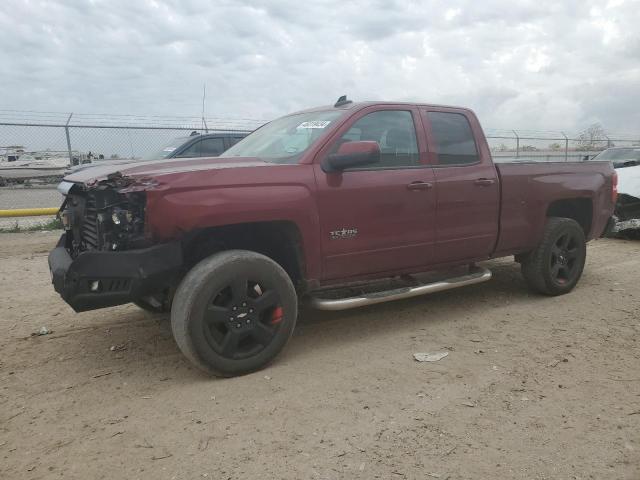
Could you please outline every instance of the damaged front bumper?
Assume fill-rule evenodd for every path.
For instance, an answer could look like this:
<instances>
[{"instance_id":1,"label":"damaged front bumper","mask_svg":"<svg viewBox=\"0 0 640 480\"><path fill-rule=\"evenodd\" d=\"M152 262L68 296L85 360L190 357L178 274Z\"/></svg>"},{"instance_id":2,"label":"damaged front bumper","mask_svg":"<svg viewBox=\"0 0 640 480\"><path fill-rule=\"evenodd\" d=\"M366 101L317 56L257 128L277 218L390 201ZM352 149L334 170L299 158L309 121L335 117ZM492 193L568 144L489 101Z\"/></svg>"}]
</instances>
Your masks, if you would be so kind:
<instances>
[{"instance_id":1,"label":"damaged front bumper","mask_svg":"<svg viewBox=\"0 0 640 480\"><path fill-rule=\"evenodd\" d=\"M48 261L54 288L69 305L77 312L124 304L137 300L147 295L160 292L174 284L181 274L183 263L182 249L179 242L171 242L146 248L113 252L105 251L85 251L72 258L66 247L66 234L63 234L57 245L49 254Z\"/></svg>"},{"instance_id":2,"label":"damaged front bumper","mask_svg":"<svg viewBox=\"0 0 640 480\"><path fill-rule=\"evenodd\" d=\"M637 218L625 220L620 220L615 217L614 216L615 222L612 229L611 228L611 233L621 233L632 230L640 230L640 218Z\"/></svg>"},{"instance_id":3,"label":"damaged front bumper","mask_svg":"<svg viewBox=\"0 0 640 480\"><path fill-rule=\"evenodd\" d=\"M622 192L618 197L614 214L615 224L612 230L613 234L623 233L634 231L640 231L640 198Z\"/></svg>"}]
</instances>

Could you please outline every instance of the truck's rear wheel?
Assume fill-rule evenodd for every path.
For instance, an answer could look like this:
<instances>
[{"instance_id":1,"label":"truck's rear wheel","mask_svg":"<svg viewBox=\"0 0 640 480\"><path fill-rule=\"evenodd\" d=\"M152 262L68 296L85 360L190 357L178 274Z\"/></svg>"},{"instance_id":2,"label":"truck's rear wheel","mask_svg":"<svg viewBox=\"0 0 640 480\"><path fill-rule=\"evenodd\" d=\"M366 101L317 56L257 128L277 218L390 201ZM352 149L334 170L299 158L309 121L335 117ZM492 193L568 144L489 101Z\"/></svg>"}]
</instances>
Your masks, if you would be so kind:
<instances>
[{"instance_id":1,"label":"truck's rear wheel","mask_svg":"<svg viewBox=\"0 0 640 480\"><path fill-rule=\"evenodd\" d=\"M547 295L560 295L570 292L576 285L582 274L586 257L586 244L584 231L578 223L572 219L552 217L548 219L541 242L536 249L530 252L522 258L522 273L527 283L532 290Z\"/></svg>"},{"instance_id":2,"label":"truck's rear wheel","mask_svg":"<svg viewBox=\"0 0 640 480\"><path fill-rule=\"evenodd\" d=\"M263 368L281 351L292 334L297 319L297 296L290 278L280 265L267 257L250 251L232 250L214 254L198 263L184 278L177 290L172 304L171 319L173 334L179 348L192 363L209 373L220 376L231 376L244 374Z\"/></svg>"}]
</instances>

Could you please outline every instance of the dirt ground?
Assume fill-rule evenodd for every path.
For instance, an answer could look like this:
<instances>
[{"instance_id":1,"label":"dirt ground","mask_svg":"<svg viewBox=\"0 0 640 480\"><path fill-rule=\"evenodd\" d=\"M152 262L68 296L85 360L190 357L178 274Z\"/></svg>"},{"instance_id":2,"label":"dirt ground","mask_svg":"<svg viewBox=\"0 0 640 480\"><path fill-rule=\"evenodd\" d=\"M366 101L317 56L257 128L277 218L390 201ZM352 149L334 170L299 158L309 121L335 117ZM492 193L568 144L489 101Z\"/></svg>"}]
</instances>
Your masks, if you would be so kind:
<instances>
[{"instance_id":1,"label":"dirt ground","mask_svg":"<svg viewBox=\"0 0 640 480\"><path fill-rule=\"evenodd\" d=\"M602 240L590 244L586 271L577 289L567 297L545 298L527 292L515 263L505 260L487 262L495 277L487 283L421 298L335 313L304 310L291 342L274 364L261 372L234 379L209 379L187 363L174 344L166 317L154 317L131 305L75 315L50 287L46 255L56 238L55 233L0 234L0 478L157 479L494 479L640 479L640 241ZM449 355L436 363L417 363L413 352L448 351ZM53 331L47 336L30 336L43 326Z\"/></svg>"}]
</instances>

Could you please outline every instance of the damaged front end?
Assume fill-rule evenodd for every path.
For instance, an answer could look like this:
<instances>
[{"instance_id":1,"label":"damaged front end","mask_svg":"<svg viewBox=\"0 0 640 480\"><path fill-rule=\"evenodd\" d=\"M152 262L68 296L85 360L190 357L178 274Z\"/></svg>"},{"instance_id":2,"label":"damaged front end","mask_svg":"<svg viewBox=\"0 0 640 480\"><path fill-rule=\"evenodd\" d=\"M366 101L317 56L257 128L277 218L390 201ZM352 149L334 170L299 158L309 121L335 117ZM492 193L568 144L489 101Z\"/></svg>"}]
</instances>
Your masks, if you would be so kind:
<instances>
[{"instance_id":1,"label":"damaged front end","mask_svg":"<svg viewBox=\"0 0 640 480\"><path fill-rule=\"evenodd\" d=\"M635 236L640 236L640 198L625 194L619 194L614 214L615 224L612 231L615 234Z\"/></svg>"},{"instance_id":2,"label":"damaged front end","mask_svg":"<svg viewBox=\"0 0 640 480\"><path fill-rule=\"evenodd\" d=\"M66 232L66 246L73 258L85 251L115 251L142 248L151 244L145 234L145 213L146 195L144 191L138 191L123 193L107 181L92 187L77 184L65 185L64 181L58 188L67 192L65 200L59 212L59 216Z\"/></svg>"},{"instance_id":3,"label":"damaged front end","mask_svg":"<svg viewBox=\"0 0 640 480\"><path fill-rule=\"evenodd\" d=\"M65 230L56 247L49 255L49 264L54 288L75 311L82 311L128 303L165 291L173 286L180 274L182 266L182 247L178 241L154 244L146 228L146 185L115 173L104 180L89 185L64 181L57 187L66 198L58 214Z\"/></svg>"}]
</instances>

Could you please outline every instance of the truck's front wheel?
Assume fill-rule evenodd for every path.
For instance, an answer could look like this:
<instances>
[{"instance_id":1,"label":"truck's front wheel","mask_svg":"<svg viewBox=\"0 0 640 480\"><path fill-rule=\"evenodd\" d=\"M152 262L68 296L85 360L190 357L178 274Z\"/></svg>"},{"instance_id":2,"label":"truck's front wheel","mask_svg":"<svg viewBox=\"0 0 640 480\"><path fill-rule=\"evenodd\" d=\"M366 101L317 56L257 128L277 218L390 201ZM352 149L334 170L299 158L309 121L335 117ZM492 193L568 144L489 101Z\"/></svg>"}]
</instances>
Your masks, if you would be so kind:
<instances>
[{"instance_id":1,"label":"truck's front wheel","mask_svg":"<svg viewBox=\"0 0 640 480\"><path fill-rule=\"evenodd\" d=\"M250 251L231 250L214 254L198 263L185 277L176 291L171 312L171 319L173 334L179 348L190 361L200 368L212 374L222 376L235 376L258 370L270 362L283 348L293 332L297 316L297 296L290 278L280 265L267 257Z\"/></svg>"},{"instance_id":2,"label":"truck's front wheel","mask_svg":"<svg viewBox=\"0 0 640 480\"><path fill-rule=\"evenodd\" d=\"M584 230L575 220L567 218L552 217L548 219L544 230L542 240L536 249L528 253L522 260L522 274L530 288L540 293L548 295L560 295L570 292L576 285L582 274L586 257L586 244Z\"/></svg>"}]
</instances>

